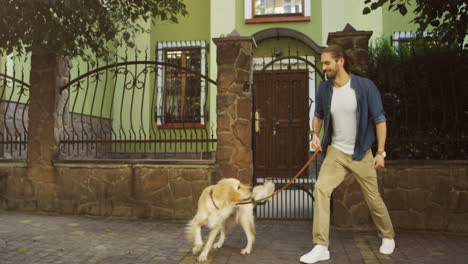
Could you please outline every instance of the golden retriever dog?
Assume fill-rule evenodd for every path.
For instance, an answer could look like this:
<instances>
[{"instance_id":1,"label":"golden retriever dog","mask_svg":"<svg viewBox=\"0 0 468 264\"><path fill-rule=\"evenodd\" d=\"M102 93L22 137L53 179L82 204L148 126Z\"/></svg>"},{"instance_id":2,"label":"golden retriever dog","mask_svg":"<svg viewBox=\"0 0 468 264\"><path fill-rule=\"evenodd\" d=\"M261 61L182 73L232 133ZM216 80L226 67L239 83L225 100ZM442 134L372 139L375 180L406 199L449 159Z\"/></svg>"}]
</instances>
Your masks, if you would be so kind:
<instances>
[{"instance_id":1,"label":"golden retriever dog","mask_svg":"<svg viewBox=\"0 0 468 264\"><path fill-rule=\"evenodd\" d=\"M206 187L202 192L198 202L198 209L196 214L192 220L188 223L186 231L187 237L193 246L192 250L193 254L197 254L204 247L197 259L201 261L207 260L208 254L211 248L222 248L225 239L227 230L236 223L241 225L247 237L247 244L245 248L241 250L240 254L250 254L252 250L252 245L255 239L254 214L253 216L254 203L237 205L238 203L247 201L258 200L268 196L272 194L274 190L274 184L270 182L257 186L252 190L251 186L243 184L238 179L228 178L220 180L217 184ZM207 240L203 247L203 243L201 231L202 225L211 229ZM219 240L213 245L215 238L220 231Z\"/></svg>"}]
</instances>

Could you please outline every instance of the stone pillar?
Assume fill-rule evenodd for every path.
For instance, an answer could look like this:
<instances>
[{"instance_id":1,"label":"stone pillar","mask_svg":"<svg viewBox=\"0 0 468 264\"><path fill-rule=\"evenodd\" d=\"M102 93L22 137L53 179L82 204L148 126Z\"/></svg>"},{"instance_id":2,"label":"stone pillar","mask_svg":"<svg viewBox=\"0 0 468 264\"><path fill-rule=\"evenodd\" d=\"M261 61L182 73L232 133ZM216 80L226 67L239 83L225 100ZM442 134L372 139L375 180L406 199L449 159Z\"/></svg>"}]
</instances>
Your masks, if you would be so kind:
<instances>
[{"instance_id":1,"label":"stone pillar","mask_svg":"<svg viewBox=\"0 0 468 264\"><path fill-rule=\"evenodd\" d=\"M372 31L356 31L351 25L347 24L343 31L339 32L335 32L329 33L327 41L327 45L333 45L333 44L342 46L348 58L348 60L351 66L351 72L361 76L368 77L368 43L370 38L372 34Z\"/></svg>"},{"instance_id":2,"label":"stone pillar","mask_svg":"<svg viewBox=\"0 0 468 264\"><path fill-rule=\"evenodd\" d=\"M332 207L333 211L331 219L332 224L341 227L370 227L372 223L367 205L365 201L359 184L352 175L347 175L342 183L337 187L333 193ZM350 71L358 75L368 77L368 42L373 31L356 31L351 25L347 24L343 31L337 32L329 33L327 42L328 46L334 44L342 46L347 56L350 63Z\"/></svg>"},{"instance_id":3,"label":"stone pillar","mask_svg":"<svg viewBox=\"0 0 468 264\"><path fill-rule=\"evenodd\" d=\"M252 124L252 97L251 86L252 80L253 50L255 43L252 37L242 37L234 32L226 37L212 39L217 46L217 65L218 67L216 109L217 113L217 139L218 139L216 156L218 167L218 179L225 178L235 178L244 183L251 183L253 176Z\"/></svg>"},{"instance_id":4,"label":"stone pillar","mask_svg":"<svg viewBox=\"0 0 468 264\"><path fill-rule=\"evenodd\" d=\"M35 53L33 51L31 63L31 79L29 121L28 144L28 153L27 157L28 165L28 177L34 185L34 197L30 198L37 200L37 209L45 211L49 211L54 210L56 197L56 172L53 165L53 160L58 156L58 150L60 122L59 111L56 111L59 101L59 88L68 82L69 78L69 63L65 60L53 54Z\"/></svg>"}]
</instances>

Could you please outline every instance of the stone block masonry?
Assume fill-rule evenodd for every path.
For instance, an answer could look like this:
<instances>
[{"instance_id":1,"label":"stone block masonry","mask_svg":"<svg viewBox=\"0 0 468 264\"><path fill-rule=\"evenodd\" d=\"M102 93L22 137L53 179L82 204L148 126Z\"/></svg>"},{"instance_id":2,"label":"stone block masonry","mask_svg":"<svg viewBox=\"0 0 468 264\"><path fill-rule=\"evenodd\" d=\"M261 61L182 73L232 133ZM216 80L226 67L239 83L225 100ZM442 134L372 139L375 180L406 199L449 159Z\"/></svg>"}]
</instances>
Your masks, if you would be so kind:
<instances>
[{"instance_id":1,"label":"stone block masonry","mask_svg":"<svg viewBox=\"0 0 468 264\"><path fill-rule=\"evenodd\" d=\"M245 183L252 183L253 177L252 125L252 94L250 88L252 81L252 66L254 42L252 37L229 36L225 38L215 38L213 40L217 46L217 58L218 70L217 87L218 91L216 100L217 105L216 109L217 113L217 139L218 137L216 157L219 167L218 178L235 178Z\"/></svg>"},{"instance_id":2,"label":"stone block masonry","mask_svg":"<svg viewBox=\"0 0 468 264\"><path fill-rule=\"evenodd\" d=\"M407 229L432 230L463 232L468 232L468 164L445 163L421 164L398 163L392 160L384 169L378 170L378 177L380 192L389 211L394 226ZM352 175L348 175L343 183L335 191L333 195L333 212L332 221L334 225L341 227L373 228L373 224L359 185Z\"/></svg>"},{"instance_id":3,"label":"stone block masonry","mask_svg":"<svg viewBox=\"0 0 468 264\"><path fill-rule=\"evenodd\" d=\"M137 165L127 164L109 164L61 163L55 164L56 174L56 186L52 189L47 189L49 185L38 185L27 178L27 168L25 163L18 163L14 164L4 164L0 169L0 208L14 210L39 210L56 213L135 218L178 220L186 220L192 217L196 211L198 199L203 189L210 185L216 168L212 165L157 165L141 164ZM55 199L42 199L36 195L35 190L44 193L56 191L50 195Z\"/></svg>"}]
</instances>

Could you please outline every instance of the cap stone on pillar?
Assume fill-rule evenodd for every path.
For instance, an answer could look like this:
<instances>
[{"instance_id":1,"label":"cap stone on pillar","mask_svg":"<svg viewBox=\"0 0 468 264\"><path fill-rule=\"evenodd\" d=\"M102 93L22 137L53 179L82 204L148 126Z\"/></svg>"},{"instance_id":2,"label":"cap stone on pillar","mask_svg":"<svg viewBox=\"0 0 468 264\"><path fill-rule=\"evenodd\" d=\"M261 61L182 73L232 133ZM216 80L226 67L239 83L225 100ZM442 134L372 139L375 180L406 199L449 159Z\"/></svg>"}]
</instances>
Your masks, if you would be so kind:
<instances>
[{"instance_id":1,"label":"cap stone on pillar","mask_svg":"<svg viewBox=\"0 0 468 264\"><path fill-rule=\"evenodd\" d=\"M372 31L357 31L354 27L349 24L347 24L343 30L338 32L329 32L327 40L327 45L340 45L343 49L348 58L350 64L350 68L351 72L361 76L368 77L368 43L370 38L372 34Z\"/></svg>"}]
</instances>

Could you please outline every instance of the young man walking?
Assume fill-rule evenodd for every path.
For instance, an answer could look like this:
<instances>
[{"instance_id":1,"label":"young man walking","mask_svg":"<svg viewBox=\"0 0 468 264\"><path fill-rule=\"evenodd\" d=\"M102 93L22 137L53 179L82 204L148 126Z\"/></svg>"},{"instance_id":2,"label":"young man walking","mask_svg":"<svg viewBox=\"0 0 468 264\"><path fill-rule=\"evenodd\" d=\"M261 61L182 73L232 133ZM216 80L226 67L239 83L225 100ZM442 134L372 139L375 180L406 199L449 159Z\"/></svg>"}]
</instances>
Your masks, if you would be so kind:
<instances>
[{"instance_id":1,"label":"young man walking","mask_svg":"<svg viewBox=\"0 0 468 264\"><path fill-rule=\"evenodd\" d=\"M395 247L393 227L386 207L378 191L376 169L384 167L386 131L386 120L379 92L371 80L348 73L348 64L343 49L336 45L332 45L323 50L321 57L321 62L328 79L320 85L317 95L315 112L312 124L312 146L316 151L327 150L314 191L314 199L313 239L315 246L311 251L300 258L302 263L314 263L331 258L329 252L330 199L332 192L344 179L351 172L361 186L373 220L379 231L379 235L382 239L382 244L379 250L381 254L391 254ZM377 136L378 149L374 158L370 149ZM317 134L324 124L324 133L322 143Z\"/></svg>"}]
</instances>

